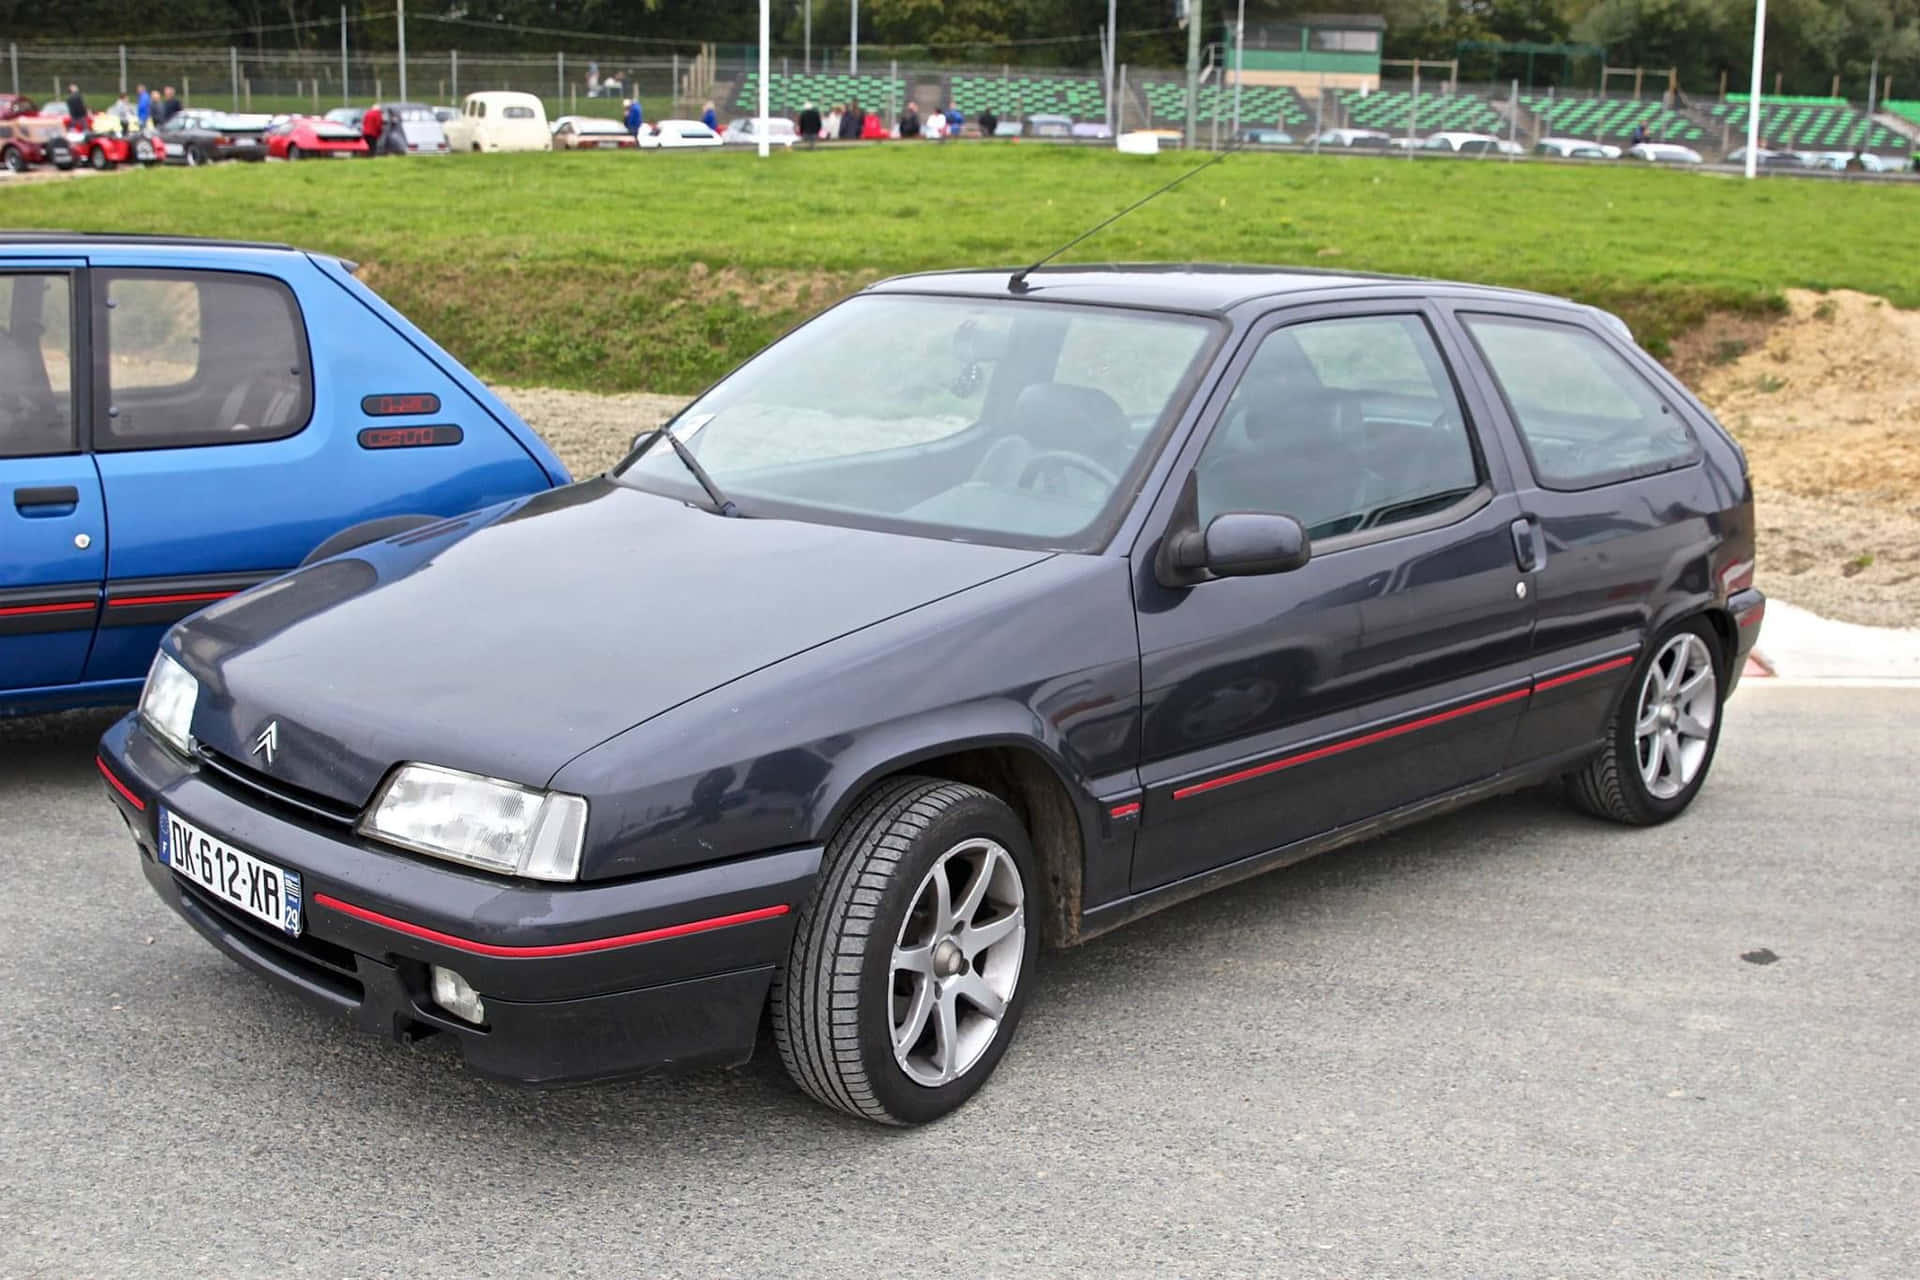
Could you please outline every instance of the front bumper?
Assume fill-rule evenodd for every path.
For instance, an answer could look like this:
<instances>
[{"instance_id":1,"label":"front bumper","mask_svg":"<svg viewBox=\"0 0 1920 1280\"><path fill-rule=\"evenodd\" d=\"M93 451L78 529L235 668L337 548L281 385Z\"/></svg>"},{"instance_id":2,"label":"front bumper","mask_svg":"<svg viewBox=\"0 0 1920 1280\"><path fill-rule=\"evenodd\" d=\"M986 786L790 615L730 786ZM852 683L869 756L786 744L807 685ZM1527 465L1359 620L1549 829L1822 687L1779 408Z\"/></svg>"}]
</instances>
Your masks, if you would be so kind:
<instances>
[{"instance_id":1,"label":"front bumper","mask_svg":"<svg viewBox=\"0 0 1920 1280\"><path fill-rule=\"evenodd\" d=\"M402 1041L440 1032L453 1037L472 1070L525 1085L575 1083L674 1068L738 1063L750 1056L773 969L786 954L794 918L820 865L820 848L797 849L644 879L562 886L502 879L386 849L241 789L216 773L181 760L127 716L104 735L99 762L108 790L139 846L142 870L163 901L230 957L366 1030ZM295 938L231 907L182 878L157 859L162 807L229 843L301 874L304 885L304 932ZM486 1000L487 1025L475 1028L440 1009L429 999L429 964L455 968Z\"/></svg>"}]
</instances>

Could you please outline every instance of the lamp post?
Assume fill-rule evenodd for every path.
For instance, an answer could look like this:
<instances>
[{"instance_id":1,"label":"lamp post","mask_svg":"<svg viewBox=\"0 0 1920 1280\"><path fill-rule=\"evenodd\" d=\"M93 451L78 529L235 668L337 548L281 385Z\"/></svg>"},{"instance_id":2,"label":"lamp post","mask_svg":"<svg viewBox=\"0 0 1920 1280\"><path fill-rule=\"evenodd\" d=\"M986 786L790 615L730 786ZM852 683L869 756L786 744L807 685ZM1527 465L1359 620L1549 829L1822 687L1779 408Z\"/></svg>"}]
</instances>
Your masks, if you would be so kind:
<instances>
[{"instance_id":1,"label":"lamp post","mask_svg":"<svg viewBox=\"0 0 1920 1280\"><path fill-rule=\"evenodd\" d=\"M1756 177L1761 98L1766 0L1756 0L1756 10L1751 72L1747 145L1745 160L1745 177L1750 180Z\"/></svg>"}]
</instances>

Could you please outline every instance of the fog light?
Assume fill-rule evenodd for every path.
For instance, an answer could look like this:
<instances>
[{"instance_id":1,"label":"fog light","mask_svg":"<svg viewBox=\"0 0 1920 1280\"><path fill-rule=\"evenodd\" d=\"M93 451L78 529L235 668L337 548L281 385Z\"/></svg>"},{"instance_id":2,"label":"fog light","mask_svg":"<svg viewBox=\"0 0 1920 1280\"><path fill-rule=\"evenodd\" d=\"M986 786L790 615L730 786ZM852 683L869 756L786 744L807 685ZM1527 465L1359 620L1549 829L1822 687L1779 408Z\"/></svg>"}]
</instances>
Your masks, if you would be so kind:
<instances>
[{"instance_id":1,"label":"fog light","mask_svg":"<svg viewBox=\"0 0 1920 1280\"><path fill-rule=\"evenodd\" d=\"M456 1017L476 1025L482 1025L485 1020L485 1006L480 996L462 975L450 969L435 965L431 969L431 993L433 1002Z\"/></svg>"}]
</instances>

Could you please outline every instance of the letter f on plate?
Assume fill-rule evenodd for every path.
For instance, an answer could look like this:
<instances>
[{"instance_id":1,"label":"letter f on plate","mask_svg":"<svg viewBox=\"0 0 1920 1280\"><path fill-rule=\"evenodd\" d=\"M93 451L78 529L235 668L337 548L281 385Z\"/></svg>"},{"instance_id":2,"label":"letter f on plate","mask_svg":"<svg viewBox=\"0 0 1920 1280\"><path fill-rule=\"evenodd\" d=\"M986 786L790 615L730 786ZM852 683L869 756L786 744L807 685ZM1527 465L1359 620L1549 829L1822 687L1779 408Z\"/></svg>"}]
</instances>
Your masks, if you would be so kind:
<instances>
[{"instance_id":1,"label":"letter f on plate","mask_svg":"<svg viewBox=\"0 0 1920 1280\"><path fill-rule=\"evenodd\" d=\"M277 721L270 721L257 738L253 746L254 754L263 756L265 763L270 766L273 762L277 748Z\"/></svg>"}]
</instances>

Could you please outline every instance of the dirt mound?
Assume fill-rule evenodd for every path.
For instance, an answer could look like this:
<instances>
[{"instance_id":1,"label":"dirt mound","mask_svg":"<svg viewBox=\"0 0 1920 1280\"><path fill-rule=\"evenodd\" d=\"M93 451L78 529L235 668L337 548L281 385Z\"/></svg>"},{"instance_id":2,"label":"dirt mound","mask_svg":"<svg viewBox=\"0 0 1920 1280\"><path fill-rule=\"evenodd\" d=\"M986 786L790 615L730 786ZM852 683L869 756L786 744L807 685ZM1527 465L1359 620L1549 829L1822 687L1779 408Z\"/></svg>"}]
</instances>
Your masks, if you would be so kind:
<instances>
[{"instance_id":1,"label":"dirt mound","mask_svg":"<svg viewBox=\"0 0 1920 1280\"><path fill-rule=\"evenodd\" d=\"M1789 290L1789 315L1770 325L1743 319L1716 321L1675 343L1673 365L1743 444L1752 467L1759 509L1761 588L1833 618L1876 625L1920 625L1920 312L1902 312L1880 299L1847 290L1824 294Z\"/></svg>"}]
</instances>

